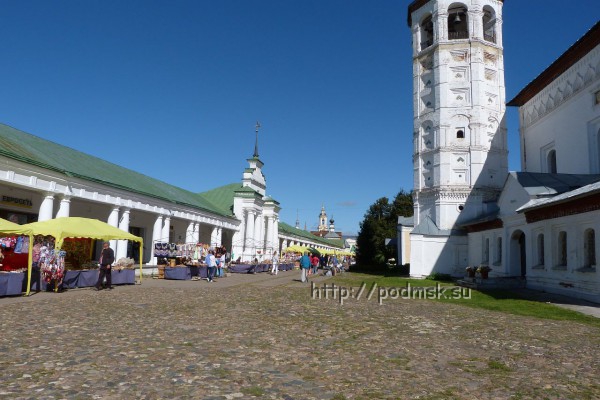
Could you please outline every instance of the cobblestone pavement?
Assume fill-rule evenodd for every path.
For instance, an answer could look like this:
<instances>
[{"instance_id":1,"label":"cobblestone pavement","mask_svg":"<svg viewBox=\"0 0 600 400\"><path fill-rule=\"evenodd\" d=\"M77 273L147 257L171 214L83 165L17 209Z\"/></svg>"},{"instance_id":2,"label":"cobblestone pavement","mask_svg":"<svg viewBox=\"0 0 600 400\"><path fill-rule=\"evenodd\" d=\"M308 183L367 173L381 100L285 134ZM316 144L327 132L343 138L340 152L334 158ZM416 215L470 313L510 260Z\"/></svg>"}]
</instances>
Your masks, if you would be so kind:
<instances>
[{"instance_id":1,"label":"cobblestone pavement","mask_svg":"<svg viewBox=\"0 0 600 400\"><path fill-rule=\"evenodd\" d=\"M600 399L600 328L577 323L523 317L424 300L398 300L379 305L376 300L335 301L311 299L310 286L296 281L297 272L281 272L278 278L265 274L226 277L213 284L203 281L168 281L145 279L142 285L117 287L114 291L73 290L63 293L44 293L25 298L0 299L0 399L229 399L258 397L266 399L542 399Z\"/></svg>"}]
</instances>

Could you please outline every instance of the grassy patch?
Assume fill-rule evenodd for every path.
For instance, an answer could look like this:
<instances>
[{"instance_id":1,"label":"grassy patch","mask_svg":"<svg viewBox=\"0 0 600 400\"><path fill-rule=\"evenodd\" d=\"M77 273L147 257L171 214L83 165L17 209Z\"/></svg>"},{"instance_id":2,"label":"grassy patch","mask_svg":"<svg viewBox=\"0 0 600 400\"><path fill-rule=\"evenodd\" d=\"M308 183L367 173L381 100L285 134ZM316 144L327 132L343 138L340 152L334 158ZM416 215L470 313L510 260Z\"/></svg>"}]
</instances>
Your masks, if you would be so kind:
<instances>
[{"instance_id":1,"label":"grassy patch","mask_svg":"<svg viewBox=\"0 0 600 400\"><path fill-rule=\"evenodd\" d=\"M471 289L471 298L450 299L452 298L434 300L449 303L524 316L563 321L575 321L600 328L600 319L571 310L565 309L554 305L522 298L515 292L507 290L498 290L482 292ZM367 291L376 283L378 287L397 288L403 288L409 284L413 287L432 287L438 284L442 286L453 286L452 282L429 279L414 279L403 277L350 272L338 275L327 281L340 286L359 287L365 282Z\"/></svg>"},{"instance_id":2,"label":"grassy patch","mask_svg":"<svg viewBox=\"0 0 600 400\"><path fill-rule=\"evenodd\" d=\"M241 392L246 395L260 397L266 394L266 391L262 388L258 386L251 386L253 387L243 388L242 387Z\"/></svg>"},{"instance_id":3,"label":"grassy patch","mask_svg":"<svg viewBox=\"0 0 600 400\"><path fill-rule=\"evenodd\" d=\"M566 309L550 304L520 298L517 293L506 290L499 290L483 292L471 290L471 299L441 299L438 301L449 303L458 304L470 307L503 312L516 315L527 316L553 320L566 320L579 322L598 327L600 327L600 319L574 311Z\"/></svg>"},{"instance_id":4,"label":"grassy patch","mask_svg":"<svg viewBox=\"0 0 600 400\"><path fill-rule=\"evenodd\" d=\"M331 399L332 400L347 400L347 397L344 395L340 393L336 393Z\"/></svg>"},{"instance_id":5,"label":"grassy patch","mask_svg":"<svg viewBox=\"0 0 600 400\"><path fill-rule=\"evenodd\" d=\"M488 361L488 368L495 371L508 372L512 371L511 370L508 366L501 362L496 360L492 360Z\"/></svg>"}]
</instances>

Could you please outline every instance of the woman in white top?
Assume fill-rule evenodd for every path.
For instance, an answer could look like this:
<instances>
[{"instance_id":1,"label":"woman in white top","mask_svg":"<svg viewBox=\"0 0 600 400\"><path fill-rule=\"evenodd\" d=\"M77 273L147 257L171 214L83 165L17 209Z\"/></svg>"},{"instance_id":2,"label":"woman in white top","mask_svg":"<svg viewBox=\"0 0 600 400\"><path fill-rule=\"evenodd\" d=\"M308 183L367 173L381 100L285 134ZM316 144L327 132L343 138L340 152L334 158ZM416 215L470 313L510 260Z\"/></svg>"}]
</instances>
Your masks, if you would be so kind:
<instances>
[{"instance_id":1,"label":"woman in white top","mask_svg":"<svg viewBox=\"0 0 600 400\"><path fill-rule=\"evenodd\" d=\"M272 259L272 265L271 274L273 275L277 275L278 271L279 260L276 250L273 254Z\"/></svg>"},{"instance_id":2,"label":"woman in white top","mask_svg":"<svg viewBox=\"0 0 600 400\"><path fill-rule=\"evenodd\" d=\"M220 257L220 264L219 273L220 273L219 277L224 277L224 269L226 266L225 261L226 263L226 257L224 252Z\"/></svg>"}]
</instances>

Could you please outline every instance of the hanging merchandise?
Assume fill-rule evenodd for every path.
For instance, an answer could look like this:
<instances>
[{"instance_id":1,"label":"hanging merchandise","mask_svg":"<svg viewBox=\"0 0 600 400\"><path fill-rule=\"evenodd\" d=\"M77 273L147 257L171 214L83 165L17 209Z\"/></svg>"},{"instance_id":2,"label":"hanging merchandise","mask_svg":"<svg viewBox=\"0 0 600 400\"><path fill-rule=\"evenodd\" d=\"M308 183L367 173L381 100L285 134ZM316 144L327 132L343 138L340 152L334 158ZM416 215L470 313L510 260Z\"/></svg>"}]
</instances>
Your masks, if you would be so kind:
<instances>
[{"instance_id":1,"label":"hanging merchandise","mask_svg":"<svg viewBox=\"0 0 600 400\"><path fill-rule=\"evenodd\" d=\"M39 263L44 281L48 284L54 281L55 285L55 291L57 291L64 277L64 272L65 268L64 261L67 252L60 250L49 250L46 246L42 246L41 251L40 261Z\"/></svg>"}]
</instances>

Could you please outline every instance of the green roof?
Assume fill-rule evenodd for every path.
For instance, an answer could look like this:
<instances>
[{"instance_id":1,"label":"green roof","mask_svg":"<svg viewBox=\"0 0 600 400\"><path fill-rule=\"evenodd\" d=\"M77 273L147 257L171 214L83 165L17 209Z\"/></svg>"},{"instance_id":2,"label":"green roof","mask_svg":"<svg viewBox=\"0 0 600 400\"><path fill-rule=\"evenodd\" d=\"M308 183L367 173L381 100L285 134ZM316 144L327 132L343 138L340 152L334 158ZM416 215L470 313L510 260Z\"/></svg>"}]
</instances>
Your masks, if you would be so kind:
<instances>
[{"instance_id":1,"label":"green roof","mask_svg":"<svg viewBox=\"0 0 600 400\"><path fill-rule=\"evenodd\" d=\"M221 208L224 213L228 213L228 215L232 215L233 211L234 197L235 193L243 189L241 183L233 183L228 185L223 186L198 194L213 204L217 205Z\"/></svg>"},{"instance_id":2,"label":"green roof","mask_svg":"<svg viewBox=\"0 0 600 400\"><path fill-rule=\"evenodd\" d=\"M279 231L287 234L302 237L308 240L325 245L334 247L343 248L343 241L339 239L334 239L332 240L319 237L307 231L293 227L290 225L283 222L279 222Z\"/></svg>"},{"instance_id":3,"label":"green roof","mask_svg":"<svg viewBox=\"0 0 600 400\"><path fill-rule=\"evenodd\" d=\"M223 216L231 217L232 213L218 203L211 200L209 196L200 195L172 185L73 149L41 138L0 123L0 155L32 165L62 173L69 177L74 177L89 181L182 205L189 206Z\"/></svg>"}]
</instances>

